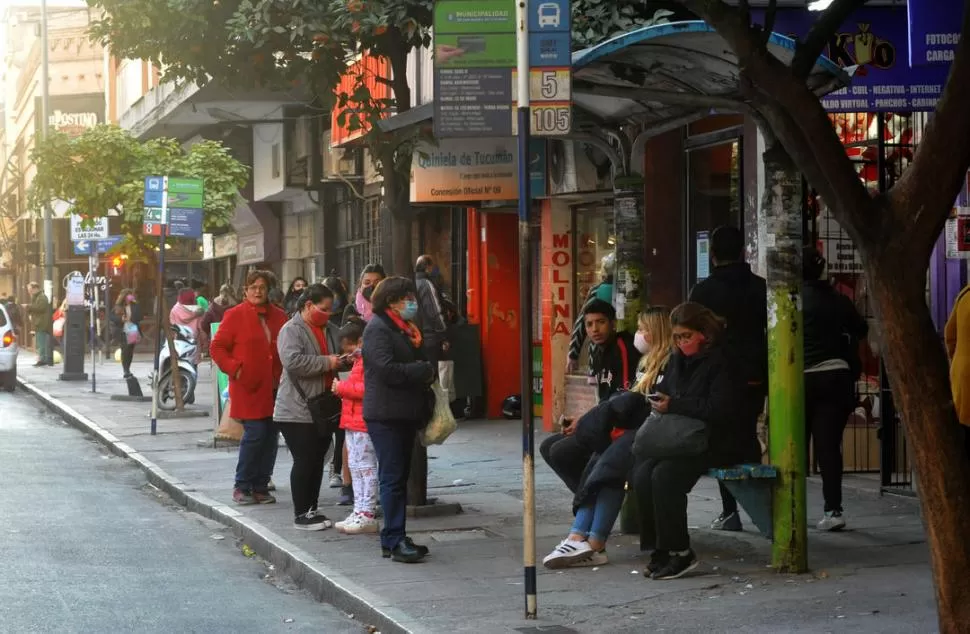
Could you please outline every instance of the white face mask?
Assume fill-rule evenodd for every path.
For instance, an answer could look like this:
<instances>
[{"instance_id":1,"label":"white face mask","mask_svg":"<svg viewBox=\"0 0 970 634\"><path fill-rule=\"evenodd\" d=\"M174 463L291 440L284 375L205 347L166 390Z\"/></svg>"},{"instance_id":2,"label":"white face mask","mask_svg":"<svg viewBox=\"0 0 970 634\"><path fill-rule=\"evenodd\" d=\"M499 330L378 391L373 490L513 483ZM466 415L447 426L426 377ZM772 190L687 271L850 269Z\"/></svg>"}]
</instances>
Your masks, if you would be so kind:
<instances>
[{"instance_id":1,"label":"white face mask","mask_svg":"<svg viewBox=\"0 0 970 634\"><path fill-rule=\"evenodd\" d=\"M649 350L649 345L646 340L642 332L636 331L634 338L634 345L637 350L642 354L647 354Z\"/></svg>"}]
</instances>

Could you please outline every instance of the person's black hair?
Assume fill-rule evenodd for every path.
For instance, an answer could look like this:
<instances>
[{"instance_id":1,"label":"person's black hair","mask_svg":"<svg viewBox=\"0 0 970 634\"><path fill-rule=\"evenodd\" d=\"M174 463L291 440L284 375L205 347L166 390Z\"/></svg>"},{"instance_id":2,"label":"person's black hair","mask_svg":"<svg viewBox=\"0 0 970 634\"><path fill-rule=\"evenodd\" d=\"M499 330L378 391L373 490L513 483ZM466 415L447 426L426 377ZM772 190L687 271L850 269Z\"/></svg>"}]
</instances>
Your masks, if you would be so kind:
<instances>
[{"instance_id":1,"label":"person's black hair","mask_svg":"<svg viewBox=\"0 0 970 634\"><path fill-rule=\"evenodd\" d=\"M711 253L718 263L723 264L742 261L744 253L744 238L741 232L738 228L731 226L721 226L714 231L711 237Z\"/></svg>"},{"instance_id":2,"label":"person's black hair","mask_svg":"<svg viewBox=\"0 0 970 634\"><path fill-rule=\"evenodd\" d=\"M302 311L308 302L316 305L328 298L332 299L334 295L333 291L326 286L320 283L315 283L308 286L300 296L298 301L297 310Z\"/></svg>"},{"instance_id":3,"label":"person's black hair","mask_svg":"<svg viewBox=\"0 0 970 634\"><path fill-rule=\"evenodd\" d=\"M359 341L363 334L364 326L364 322L358 318L350 318L340 327L338 334L339 339L354 342Z\"/></svg>"},{"instance_id":4,"label":"person's black hair","mask_svg":"<svg viewBox=\"0 0 970 634\"><path fill-rule=\"evenodd\" d=\"M611 321L616 320L616 310L610 303L598 298L594 298L587 302L583 307L582 313L584 317L591 314L600 314L605 316Z\"/></svg>"},{"instance_id":5,"label":"person's black hair","mask_svg":"<svg viewBox=\"0 0 970 634\"><path fill-rule=\"evenodd\" d=\"M416 288L414 283L411 279L402 277L389 277L379 282L371 298L372 309L375 313L380 312L387 311L391 305L416 293Z\"/></svg>"},{"instance_id":6,"label":"person's black hair","mask_svg":"<svg viewBox=\"0 0 970 634\"><path fill-rule=\"evenodd\" d=\"M433 266L433 260L432 256L428 254L424 254L419 257L416 262L415 267L415 273L427 273Z\"/></svg>"},{"instance_id":7,"label":"person's black hair","mask_svg":"<svg viewBox=\"0 0 970 634\"><path fill-rule=\"evenodd\" d=\"M308 281L303 276L298 276L293 279L290 284L286 294L289 298L294 292L294 286L297 281L302 281L305 287L308 286Z\"/></svg>"},{"instance_id":8,"label":"person's black hair","mask_svg":"<svg viewBox=\"0 0 970 634\"><path fill-rule=\"evenodd\" d=\"M820 279L825 269L826 262L825 258L820 255L815 247L811 245L805 245L802 251L802 264L803 280L808 281L815 281Z\"/></svg>"},{"instance_id":9,"label":"person's black hair","mask_svg":"<svg viewBox=\"0 0 970 634\"><path fill-rule=\"evenodd\" d=\"M386 278L386 273L384 267L379 263L372 263L365 266L361 272L360 276L361 278L365 275L374 273L379 274L382 278Z\"/></svg>"},{"instance_id":10,"label":"person's black hair","mask_svg":"<svg viewBox=\"0 0 970 634\"><path fill-rule=\"evenodd\" d=\"M723 335L725 324L723 319L719 317L712 311L706 307L696 302L686 302L674 308L670 316L672 326L678 326L703 333L710 343L714 343Z\"/></svg>"}]
</instances>

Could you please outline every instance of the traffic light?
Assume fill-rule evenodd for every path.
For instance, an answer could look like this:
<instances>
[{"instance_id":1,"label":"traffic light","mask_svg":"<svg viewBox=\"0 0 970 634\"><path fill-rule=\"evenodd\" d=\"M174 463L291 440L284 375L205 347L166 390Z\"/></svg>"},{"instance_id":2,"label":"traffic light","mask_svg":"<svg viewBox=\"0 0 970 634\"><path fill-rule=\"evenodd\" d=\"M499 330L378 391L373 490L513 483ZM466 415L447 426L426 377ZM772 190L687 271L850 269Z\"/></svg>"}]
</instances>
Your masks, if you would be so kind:
<instances>
[{"instance_id":1,"label":"traffic light","mask_svg":"<svg viewBox=\"0 0 970 634\"><path fill-rule=\"evenodd\" d=\"M113 270L112 276L117 276L121 274L122 268L124 264L127 260L129 256L123 254L113 256L111 263Z\"/></svg>"}]
</instances>

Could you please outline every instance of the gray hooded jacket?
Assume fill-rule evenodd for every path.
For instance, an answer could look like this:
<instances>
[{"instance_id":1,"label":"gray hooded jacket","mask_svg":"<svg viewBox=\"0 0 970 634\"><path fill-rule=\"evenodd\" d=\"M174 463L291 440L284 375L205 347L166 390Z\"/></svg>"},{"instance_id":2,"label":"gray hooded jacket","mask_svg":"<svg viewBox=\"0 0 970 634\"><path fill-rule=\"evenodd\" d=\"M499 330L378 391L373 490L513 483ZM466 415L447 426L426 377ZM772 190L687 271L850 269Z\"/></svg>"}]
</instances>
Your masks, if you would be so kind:
<instances>
[{"instance_id":1,"label":"gray hooded jacket","mask_svg":"<svg viewBox=\"0 0 970 634\"><path fill-rule=\"evenodd\" d=\"M276 422L311 424L312 420L306 401L302 398L292 383L297 380L307 398L312 398L324 391L324 374L332 370L328 356L322 354L317 341L300 313L296 313L283 327L279 333L277 343L280 359L284 370L277 393L273 417ZM330 355L339 354L337 327L328 323L325 334Z\"/></svg>"}]
</instances>

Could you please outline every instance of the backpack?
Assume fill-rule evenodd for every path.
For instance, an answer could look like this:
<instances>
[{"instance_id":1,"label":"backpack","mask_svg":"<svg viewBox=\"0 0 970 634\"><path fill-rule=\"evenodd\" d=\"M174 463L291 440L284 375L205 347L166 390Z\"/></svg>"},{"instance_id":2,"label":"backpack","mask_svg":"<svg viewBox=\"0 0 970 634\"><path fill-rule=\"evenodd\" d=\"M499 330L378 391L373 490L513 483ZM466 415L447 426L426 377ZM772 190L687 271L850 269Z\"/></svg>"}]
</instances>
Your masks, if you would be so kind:
<instances>
[{"instance_id":1,"label":"backpack","mask_svg":"<svg viewBox=\"0 0 970 634\"><path fill-rule=\"evenodd\" d=\"M129 304L130 314L130 319L131 323L138 324L142 321L143 315L141 307L139 303L136 301Z\"/></svg>"}]
</instances>

